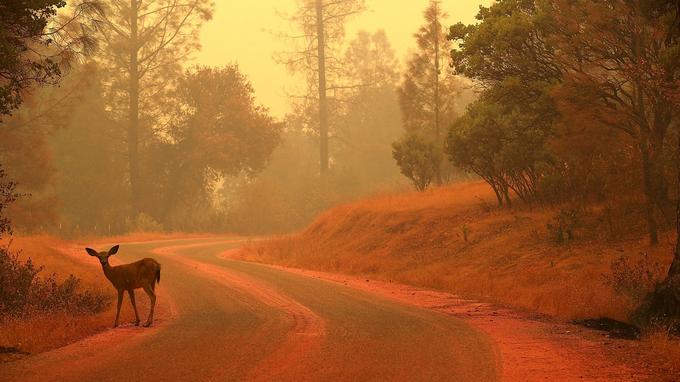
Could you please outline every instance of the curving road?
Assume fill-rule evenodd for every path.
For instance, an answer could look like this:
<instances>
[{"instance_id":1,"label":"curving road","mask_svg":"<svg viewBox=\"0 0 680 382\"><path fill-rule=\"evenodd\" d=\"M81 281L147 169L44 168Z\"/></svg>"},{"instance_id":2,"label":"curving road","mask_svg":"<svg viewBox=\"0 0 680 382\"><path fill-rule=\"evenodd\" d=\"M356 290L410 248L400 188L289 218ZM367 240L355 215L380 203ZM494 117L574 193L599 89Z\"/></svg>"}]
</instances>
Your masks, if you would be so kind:
<instances>
[{"instance_id":1,"label":"curving road","mask_svg":"<svg viewBox=\"0 0 680 382\"><path fill-rule=\"evenodd\" d=\"M393 302L337 284L254 264L222 259L217 255L239 245L238 241L208 239L122 244L119 258L125 262L152 256L162 263L162 275L159 290L159 309L174 312L174 319L159 320L159 325L151 329L129 328L116 329L64 348L0 366L0 381L220 381L243 380L279 381L387 381L488 381L497 379L496 355L490 340L464 323L443 314ZM143 293L138 293L138 301L147 298ZM142 308L140 312L143 319L148 311Z\"/></svg>"}]
</instances>

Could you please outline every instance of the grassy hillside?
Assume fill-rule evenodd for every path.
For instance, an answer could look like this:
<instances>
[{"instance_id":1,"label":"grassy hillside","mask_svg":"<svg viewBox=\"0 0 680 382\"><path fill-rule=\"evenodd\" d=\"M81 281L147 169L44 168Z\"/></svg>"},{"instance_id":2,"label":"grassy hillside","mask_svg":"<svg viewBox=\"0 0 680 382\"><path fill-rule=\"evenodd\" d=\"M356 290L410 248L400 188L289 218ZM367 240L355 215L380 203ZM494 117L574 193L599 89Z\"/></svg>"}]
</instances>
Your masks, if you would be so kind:
<instances>
[{"instance_id":1,"label":"grassy hillside","mask_svg":"<svg viewBox=\"0 0 680 382\"><path fill-rule=\"evenodd\" d=\"M662 244L654 249L645 242L643 221L636 215L625 211L616 216L605 206L592 206L571 216L571 206L497 208L491 190L483 183L468 183L437 189L424 193L412 193L381 197L334 208L323 214L308 228L299 234L250 245L237 256L247 260L343 273L364 275L373 278L454 292L469 297L489 300L567 319L604 316L625 320L634 301L625 294L617 293L606 280L612 273L612 264L625 257L627 266L619 266L619 285L626 290L639 287L637 279L645 280L649 271L653 278L660 276L671 260L671 235L662 236ZM557 230L561 213L564 231L572 230L574 239L559 242ZM643 258L653 267L636 267Z\"/></svg>"}]
</instances>

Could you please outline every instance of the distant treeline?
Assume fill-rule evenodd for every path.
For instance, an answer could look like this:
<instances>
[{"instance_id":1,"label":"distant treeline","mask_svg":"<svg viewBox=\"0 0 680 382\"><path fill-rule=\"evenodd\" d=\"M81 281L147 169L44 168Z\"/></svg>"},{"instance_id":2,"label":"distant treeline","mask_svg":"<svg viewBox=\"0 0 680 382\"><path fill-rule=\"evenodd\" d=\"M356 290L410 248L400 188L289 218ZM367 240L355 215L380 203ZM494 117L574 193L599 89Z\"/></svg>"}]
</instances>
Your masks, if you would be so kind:
<instances>
[{"instance_id":1,"label":"distant treeline","mask_svg":"<svg viewBox=\"0 0 680 382\"><path fill-rule=\"evenodd\" d=\"M266 107L257 104L252 86L236 64L219 67L185 67L190 54L199 48L197 37L201 24L210 17L212 6L204 0L179 4L172 1L136 2L109 0L95 3L56 2L34 5L15 4L11 7L18 16L9 21L28 28L34 36L3 40L3 46L17 61L12 69L22 84L3 83L3 90L14 97L6 101L0 129L0 163L15 186L19 199L6 210L15 227L23 232L48 232L65 236L118 234L133 231L201 231L282 232L301 227L326 207L392 186L398 179L398 170L391 158L391 142L397 138L401 129L396 89L399 80L398 62L384 32L361 32L350 42L333 48L339 65L329 65L328 81L338 86L327 99L330 147L328 154L332 172L319 177L318 103L307 97L294 97L294 112L279 121L273 118ZM55 47L44 32L58 27L81 34L62 35L62 44ZM53 56L29 56L15 48L21 45L42 47ZM76 46L76 36L84 43Z\"/></svg>"}]
</instances>

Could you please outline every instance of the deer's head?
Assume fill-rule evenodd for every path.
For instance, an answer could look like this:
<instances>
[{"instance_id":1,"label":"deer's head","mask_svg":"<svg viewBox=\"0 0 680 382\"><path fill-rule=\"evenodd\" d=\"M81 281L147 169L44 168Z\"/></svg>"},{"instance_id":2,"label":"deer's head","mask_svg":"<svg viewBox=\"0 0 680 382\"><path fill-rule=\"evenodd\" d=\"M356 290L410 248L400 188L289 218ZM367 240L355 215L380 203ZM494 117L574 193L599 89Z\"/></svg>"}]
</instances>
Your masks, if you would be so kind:
<instances>
[{"instance_id":1,"label":"deer's head","mask_svg":"<svg viewBox=\"0 0 680 382\"><path fill-rule=\"evenodd\" d=\"M102 265L107 265L108 263L108 258L113 255L117 253L120 245L116 245L107 251L99 252L91 248L87 248L85 249L90 256L93 256L98 258Z\"/></svg>"}]
</instances>

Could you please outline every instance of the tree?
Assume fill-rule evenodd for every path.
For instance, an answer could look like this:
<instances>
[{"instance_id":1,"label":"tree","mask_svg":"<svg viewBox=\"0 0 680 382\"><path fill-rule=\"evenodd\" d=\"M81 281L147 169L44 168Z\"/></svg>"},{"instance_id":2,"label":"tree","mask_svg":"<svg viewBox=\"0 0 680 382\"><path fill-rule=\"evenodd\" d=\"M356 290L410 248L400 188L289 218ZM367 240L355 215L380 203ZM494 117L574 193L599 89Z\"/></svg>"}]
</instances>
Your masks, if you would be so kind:
<instances>
[{"instance_id":1,"label":"tree","mask_svg":"<svg viewBox=\"0 0 680 382\"><path fill-rule=\"evenodd\" d=\"M467 113L454 124L450 130L447 147L449 158L456 165L481 177L492 187L498 199L499 205L511 205L510 189L523 200L527 201L536 197L541 176L541 167L551 161L545 143L551 135L552 127L549 118L540 118L544 114L536 111L541 105L516 103L505 101L499 103L498 93L512 94L522 100L520 89L516 87L507 89L500 86L491 89L479 100L469 107Z\"/></svg>"},{"instance_id":2,"label":"tree","mask_svg":"<svg viewBox=\"0 0 680 382\"><path fill-rule=\"evenodd\" d=\"M658 1L633 2L622 0L578 1L554 0L540 2L524 0L505 0L480 9L478 16L480 23L469 26L459 24L451 28L450 37L459 44L452 54L455 70L488 86L507 80L525 84L525 102L530 103L546 94L552 95L556 106L553 121L567 119L579 114L588 129L613 128L626 134L639 153L641 173L640 188L647 198L646 213L649 236L652 243L658 242L655 212L667 205L668 190L663 163L665 140L673 119L665 89L675 86L680 63L679 52L669 40L670 28L662 16L655 16L645 11Z\"/></svg>"},{"instance_id":3,"label":"tree","mask_svg":"<svg viewBox=\"0 0 680 382\"><path fill-rule=\"evenodd\" d=\"M665 279L656 286L655 290L646 297L642 304L633 314L634 319L638 325L663 324L675 326L676 333L680 328L678 324L680 317L680 167L676 167L676 185L677 189L676 214L676 241L673 258ZM644 3L647 7L643 9L645 15L661 21L667 27L666 43L670 45L676 45L680 43L680 3L660 0L651 0ZM666 77L672 81L665 81L660 84L676 114L680 109L680 79ZM680 135L678 135L676 145L676 153L680 156ZM677 123L674 127L677 133L678 128Z\"/></svg>"},{"instance_id":4,"label":"tree","mask_svg":"<svg viewBox=\"0 0 680 382\"><path fill-rule=\"evenodd\" d=\"M19 195L15 191L16 183L6 180L6 173L0 164L0 238L7 234L11 234L12 232L11 222L5 215L5 211L11 203L15 201Z\"/></svg>"},{"instance_id":5,"label":"tree","mask_svg":"<svg viewBox=\"0 0 680 382\"><path fill-rule=\"evenodd\" d=\"M272 152L279 142L280 127L268 113L267 109L256 104L252 86L235 64L221 68L197 67L187 71L180 81L174 98L181 112L173 119L167 132L167 139L155 144L149 161L157 188L151 190L158 200L152 204L154 217L161 221L166 228L194 228L207 222L195 220L207 216L218 181L227 177L243 174L251 177L264 169Z\"/></svg>"},{"instance_id":6,"label":"tree","mask_svg":"<svg viewBox=\"0 0 680 382\"><path fill-rule=\"evenodd\" d=\"M54 190L54 196L58 200L56 204L60 233L66 235L85 233L110 235L124 232L129 197L125 176L126 163L124 155L125 143L112 138L120 128L106 111L102 94L101 79L102 71L93 61L74 70L62 84L63 93L70 94L67 100L67 105L61 105L61 109L66 109L67 116L61 117L49 112L49 117L62 120L63 126L48 134L48 142L55 174L50 188Z\"/></svg>"},{"instance_id":7,"label":"tree","mask_svg":"<svg viewBox=\"0 0 680 382\"><path fill-rule=\"evenodd\" d=\"M393 156L401 170L402 174L411 180L417 191L425 191L436 177L439 172L439 166L442 161L441 156L441 150L438 143L432 141L420 134L412 134L406 136L399 141L393 143Z\"/></svg>"},{"instance_id":8,"label":"tree","mask_svg":"<svg viewBox=\"0 0 680 382\"><path fill-rule=\"evenodd\" d=\"M0 130L0 161L6 166L8 175L18 183L17 188L19 193L26 196L14 203L8 211L16 227L30 230L60 222L66 227L78 225L85 231L102 222L100 210L107 208L108 196L114 193L125 195L118 186L125 172L113 170L122 157L119 142L109 140L114 128L104 109L100 89L98 68L92 63L73 66L57 87L37 89L24 97L25 101L19 109L4 121L4 128ZM122 209L122 205L108 203L108 207Z\"/></svg>"},{"instance_id":9,"label":"tree","mask_svg":"<svg viewBox=\"0 0 680 382\"><path fill-rule=\"evenodd\" d=\"M645 12L644 2L632 2L621 0L583 1L572 2L554 0L552 7L558 28L551 36L559 55L558 59L563 72L562 94L574 107L595 117L601 124L622 131L632 139L641 155L642 177L642 188L647 199L646 214L650 243L658 244L657 224L655 213L657 209L663 210L668 203L668 186L662 160L666 139L673 120L673 105L669 102L665 89L676 86L676 82L680 75L680 52L677 43L668 37L674 32L664 17L650 15ZM584 94L589 102L579 102Z\"/></svg>"},{"instance_id":10,"label":"tree","mask_svg":"<svg viewBox=\"0 0 680 382\"><path fill-rule=\"evenodd\" d=\"M462 83L448 68L448 54L451 49L451 44L447 37L446 31L442 24L447 15L442 9L440 0L431 0L424 14L425 23L414 36L418 47L418 52L413 55L409 61L401 84L398 89L399 100L402 113L403 122L407 135L422 134L429 140L436 143L443 148L444 136L443 132L456 118L456 105L457 97L462 87ZM445 168L441 164L436 166L439 170L436 177L436 182L441 184L443 175L440 171ZM444 158L441 154L436 158Z\"/></svg>"},{"instance_id":11,"label":"tree","mask_svg":"<svg viewBox=\"0 0 680 382\"><path fill-rule=\"evenodd\" d=\"M59 17L58 12L66 6L65 0L41 0L28 2L19 0L7 0L0 4L0 74L0 116L9 114L21 104L23 92L33 86L56 84L61 77L63 68L68 66L76 54L90 52L95 47L91 34L91 25L83 21L86 16L98 10L97 4L93 2L79 2L72 6L73 13L64 13Z\"/></svg>"},{"instance_id":12,"label":"tree","mask_svg":"<svg viewBox=\"0 0 680 382\"><path fill-rule=\"evenodd\" d=\"M334 82L342 69L342 62L338 54L338 49L341 45L345 32L345 23L348 18L359 13L364 9L363 0L299 0L298 11L289 19L302 34L290 37L293 42L295 52L282 55L279 60L287 65L292 72L302 72L307 78L308 93L302 97L303 103L302 110L307 111L312 107L316 107L318 111L316 121L312 122L319 136L320 174L323 178L329 170L329 91L342 90L345 86Z\"/></svg>"},{"instance_id":13,"label":"tree","mask_svg":"<svg viewBox=\"0 0 680 382\"><path fill-rule=\"evenodd\" d=\"M350 42L344 56L345 70L343 74L344 82L358 85L348 90L343 102L343 106L337 117L336 135L338 144L332 154L337 157L337 165L340 175L353 184L355 192L362 192L395 179L399 174L391 154L392 150L391 143L398 139L402 129L396 92L398 61L384 31L380 30L372 34L362 31Z\"/></svg>"},{"instance_id":14,"label":"tree","mask_svg":"<svg viewBox=\"0 0 680 382\"><path fill-rule=\"evenodd\" d=\"M102 38L104 45L100 56L103 66L109 70L106 85L108 107L127 128L124 138L127 143L127 151L132 214L139 213L145 200L140 153L140 144L149 142L155 130L159 130L168 119L159 103L163 94L170 90L173 80L181 76L182 64L198 46L198 31L203 21L211 19L212 5L209 0L189 0L180 2L176 0L107 0L106 7L102 15L103 19Z\"/></svg>"}]
</instances>

